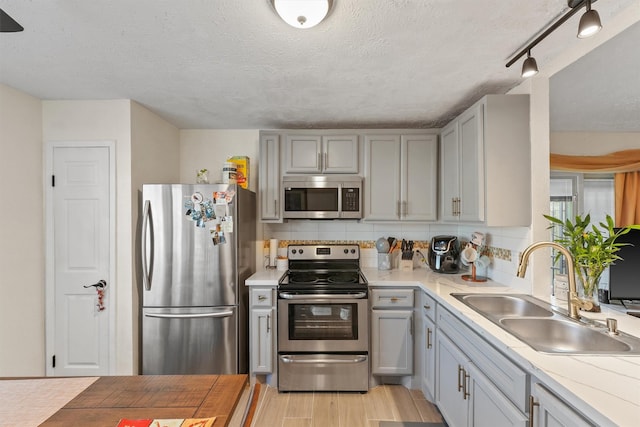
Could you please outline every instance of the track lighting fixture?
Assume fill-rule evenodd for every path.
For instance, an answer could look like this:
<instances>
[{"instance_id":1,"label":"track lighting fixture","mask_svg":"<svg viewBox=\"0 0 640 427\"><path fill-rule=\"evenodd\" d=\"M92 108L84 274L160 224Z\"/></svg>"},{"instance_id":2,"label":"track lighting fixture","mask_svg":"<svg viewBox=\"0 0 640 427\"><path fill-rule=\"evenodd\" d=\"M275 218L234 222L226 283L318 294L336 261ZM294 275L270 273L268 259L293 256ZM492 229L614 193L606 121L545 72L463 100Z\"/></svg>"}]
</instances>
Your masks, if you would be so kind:
<instances>
[{"instance_id":1,"label":"track lighting fixture","mask_svg":"<svg viewBox=\"0 0 640 427\"><path fill-rule=\"evenodd\" d=\"M591 9L591 0L586 0L586 12L582 16L579 23L577 38L586 38L591 36L597 33L602 27L599 15L597 11Z\"/></svg>"},{"instance_id":2,"label":"track lighting fixture","mask_svg":"<svg viewBox=\"0 0 640 427\"><path fill-rule=\"evenodd\" d=\"M536 60L530 55L531 49L548 36L581 9L581 7L586 5L586 11L583 15L580 20L578 32L578 38L584 38L593 35L601 29L602 25L597 11L591 9L591 3L597 0L568 0L568 5L570 10L549 26L509 61L505 67L509 67L515 63L518 59L527 54L527 57L523 64L522 77L526 78L535 75L538 71Z\"/></svg>"},{"instance_id":3,"label":"track lighting fixture","mask_svg":"<svg viewBox=\"0 0 640 427\"><path fill-rule=\"evenodd\" d=\"M535 58L530 56L530 51L527 52L527 57L523 63L522 71L521 75L524 79L532 76L538 73L538 67Z\"/></svg>"}]
</instances>

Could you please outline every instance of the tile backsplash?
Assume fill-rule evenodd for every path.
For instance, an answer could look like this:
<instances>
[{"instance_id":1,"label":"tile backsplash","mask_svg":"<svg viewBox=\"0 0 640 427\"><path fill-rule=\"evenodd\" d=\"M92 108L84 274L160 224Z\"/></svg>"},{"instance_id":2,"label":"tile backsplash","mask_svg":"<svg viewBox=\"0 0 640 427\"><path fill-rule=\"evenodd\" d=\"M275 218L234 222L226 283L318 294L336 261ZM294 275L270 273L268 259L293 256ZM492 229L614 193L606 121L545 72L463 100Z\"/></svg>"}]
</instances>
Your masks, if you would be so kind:
<instances>
[{"instance_id":1,"label":"tile backsplash","mask_svg":"<svg viewBox=\"0 0 640 427\"><path fill-rule=\"evenodd\" d=\"M361 246L361 267L374 269L377 265L377 253L374 242L380 237L394 237L398 239L413 240L417 249L426 256L429 243L432 237L439 235L451 235L458 236L461 242L468 242L473 232L478 231L484 233L486 238L484 251L489 257L491 262L486 272L477 271L479 275L485 275L497 282L514 287L524 292L531 292L531 283L526 279L520 279L515 276L520 253L527 247L530 241L530 229L526 227L489 227L448 224L377 223L371 223L355 221L331 221L297 220L279 224L263 223L263 235L265 239L265 247L268 253L268 240L272 238L279 239L281 248L289 244L312 243L353 243ZM416 266L429 267L424 263L417 261Z\"/></svg>"}]
</instances>

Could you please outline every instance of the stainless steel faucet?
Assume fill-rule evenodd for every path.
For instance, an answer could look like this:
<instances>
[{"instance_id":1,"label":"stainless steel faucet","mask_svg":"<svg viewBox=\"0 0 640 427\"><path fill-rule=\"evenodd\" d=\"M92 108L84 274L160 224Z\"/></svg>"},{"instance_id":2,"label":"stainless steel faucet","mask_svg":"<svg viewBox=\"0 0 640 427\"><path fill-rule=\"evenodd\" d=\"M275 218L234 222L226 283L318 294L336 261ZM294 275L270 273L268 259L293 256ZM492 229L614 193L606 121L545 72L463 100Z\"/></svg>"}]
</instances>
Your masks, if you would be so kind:
<instances>
[{"instance_id":1,"label":"stainless steel faucet","mask_svg":"<svg viewBox=\"0 0 640 427\"><path fill-rule=\"evenodd\" d=\"M562 253L566 259L569 293L567 300L569 316L574 319L581 319L577 309L581 306L577 293L575 278L574 261L569 251L564 247L554 242L549 242L543 241L534 243L527 247L523 253L517 271L517 277L524 278L526 272L528 260L531 253L540 248L545 247L550 247L555 249Z\"/></svg>"}]
</instances>

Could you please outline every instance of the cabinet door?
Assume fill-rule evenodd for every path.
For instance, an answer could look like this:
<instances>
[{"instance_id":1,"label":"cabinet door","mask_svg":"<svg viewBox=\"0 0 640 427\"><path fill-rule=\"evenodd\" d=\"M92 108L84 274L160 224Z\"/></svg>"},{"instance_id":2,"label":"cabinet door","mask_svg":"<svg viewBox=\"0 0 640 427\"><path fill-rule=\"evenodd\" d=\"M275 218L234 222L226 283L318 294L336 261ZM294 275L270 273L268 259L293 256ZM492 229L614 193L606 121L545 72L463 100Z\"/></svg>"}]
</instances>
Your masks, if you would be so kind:
<instances>
[{"instance_id":1,"label":"cabinet door","mask_svg":"<svg viewBox=\"0 0 640 427\"><path fill-rule=\"evenodd\" d=\"M320 173L322 169L322 155L321 147L322 141L320 136L314 135L286 135L285 140L285 173Z\"/></svg>"},{"instance_id":2,"label":"cabinet door","mask_svg":"<svg viewBox=\"0 0 640 427\"><path fill-rule=\"evenodd\" d=\"M436 386L436 402L439 409L447 423L451 427L463 427L468 425L469 421L469 399L465 397L463 393L464 367L469 361L466 357L443 333L439 333L436 339L437 343L436 348L438 360Z\"/></svg>"},{"instance_id":3,"label":"cabinet door","mask_svg":"<svg viewBox=\"0 0 640 427\"><path fill-rule=\"evenodd\" d=\"M273 319L273 308L255 308L251 310L251 345L250 349L251 359L251 373L272 373L273 335L272 323Z\"/></svg>"},{"instance_id":4,"label":"cabinet door","mask_svg":"<svg viewBox=\"0 0 640 427\"><path fill-rule=\"evenodd\" d=\"M528 418L513 405L487 378L482 372L473 365L468 365L465 369L465 386L468 390L469 395L467 397L471 402L471 411L470 416L473 427L510 427L515 426L526 427L528 423Z\"/></svg>"},{"instance_id":5,"label":"cabinet door","mask_svg":"<svg viewBox=\"0 0 640 427\"><path fill-rule=\"evenodd\" d=\"M336 135L334 136L322 136L322 170L326 173L353 173L355 174L359 172L358 167L359 163L358 154L358 135Z\"/></svg>"},{"instance_id":6,"label":"cabinet door","mask_svg":"<svg viewBox=\"0 0 640 427\"><path fill-rule=\"evenodd\" d=\"M429 399L433 400L435 396L436 360L436 349L435 340L436 330L435 323L424 314L422 318L424 327L424 344L422 362L423 362L422 371L422 389L425 396Z\"/></svg>"},{"instance_id":7,"label":"cabinet door","mask_svg":"<svg viewBox=\"0 0 640 427\"><path fill-rule=\"evenodd\" d=\"M372 310L371 320L372 324L372 373L383 375L409 375L413 373L413 330L412 326L413 312L408 310Z\"/></svg>"},{"instance_id":8,"label":"cabinet door","mask_svg":"<svg viewBox=\"0 0 640 427\"><path fill-rule=\"evenodd\" d=\"M536 383L532 386L531 399L537 404L530 416L534 418L532 425L536 427L592 427L593 425L589 423L580 415L553 394L540 385Z\"/></svg>"},{"instance_id":9,"label":"cabinet door","mask_svg":"<svg viewBox=\"0 0 640 427\"><path fill-rule=\"evenodd\" d=\"M456 201L459 197L459 165L458 122L454 121L443 129L441 133L440 160L440 187L441 191L440 198L440 205L441 219L445 221L457 221L456 208Z\"/></svg>"},{"instance_id":10,"label":"cabinet door","mask_svg":"<svg viewBox=\"0 0 640 427\"><path fill-rule=\"evenodd\" d=\"M432 221L437 219L437 180L438 148L437 135L402 135L401 140L401 214L402 220Z\"/></svg>"},{"instance_id":11,"label":"cabinet door","mask_svg":"<svg viewBox=\"0 0 640 427\"><path fill-rule=\"evenodd\" d=\"M459 124L460 170L460 186L459 221L484 221L484 163L483 106L480 102L478 105L462 114L458 120Z\"/></svg>"},{"instance_id":12,"label":"cabinet door","mask_svg":"<svg viewBox=\"0 0 640 427\"><path fill-rule=\"evenodd\" d=\"M400 135L365 135L364 150L365 158L364 162L365 176L364 219L371 220L400 220Z\"/></svg>"},{"instance_id":13,"label":"cabinet door","mask_svg":"<svg viewBox=\"0 0 640 427\"><path fill-rule=\"evenodd\" d=\"M281 221L280 176L280 156L279 135L275 134L261 134L259 152L260 157L259 178L259 193L260 215L261 220L270 221Z\"/></svg>"}]
</instances>

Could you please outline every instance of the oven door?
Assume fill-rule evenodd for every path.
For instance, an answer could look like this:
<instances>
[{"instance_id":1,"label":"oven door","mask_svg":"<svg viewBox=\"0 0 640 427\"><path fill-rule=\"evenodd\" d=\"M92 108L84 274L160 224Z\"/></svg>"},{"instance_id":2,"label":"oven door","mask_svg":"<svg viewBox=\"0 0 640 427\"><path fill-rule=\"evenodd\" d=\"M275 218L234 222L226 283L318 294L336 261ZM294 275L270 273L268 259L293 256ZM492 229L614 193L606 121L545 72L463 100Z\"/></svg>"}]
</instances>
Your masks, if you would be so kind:
<instances>
[{"instance_id":1,"label":"oven door","mask_svg":"<svg viewBox=\"0 0 640 427\"><path fill-rule=\"evenodd\" d=\"M368 352L368 314L367 293L314 295L302 294L291 291L280 291L278 302L278 352L320 352L324 353L337 352Z\"/></svg>"}]
</instances>

